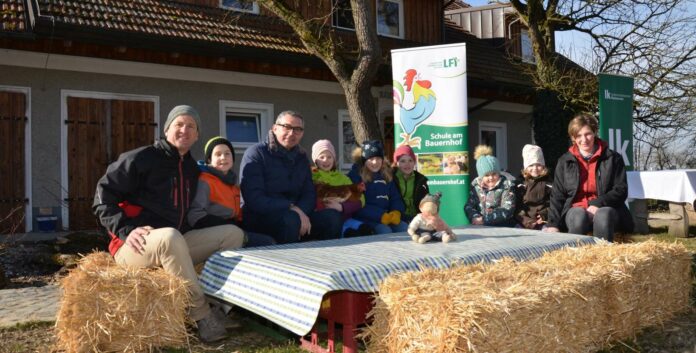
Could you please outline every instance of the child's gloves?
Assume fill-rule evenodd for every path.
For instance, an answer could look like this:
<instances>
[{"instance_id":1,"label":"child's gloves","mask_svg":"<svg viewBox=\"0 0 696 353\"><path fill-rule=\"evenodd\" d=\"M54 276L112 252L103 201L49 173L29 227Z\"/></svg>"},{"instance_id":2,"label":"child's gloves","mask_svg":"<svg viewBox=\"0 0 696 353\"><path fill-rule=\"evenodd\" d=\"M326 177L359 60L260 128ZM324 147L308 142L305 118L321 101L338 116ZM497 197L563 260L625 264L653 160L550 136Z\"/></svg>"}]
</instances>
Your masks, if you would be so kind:
<instances>
[{"instance_id":1,"label":"child's gloves","mask_svg":"<svg viewBox=\"0 0 696 353\"><path fill-rule=\"evenodd\" d=\"M384 212L381 218L381 223L387 225L389 225L391 220L391 217L389 212Z\"/></svg>"},{"instance_id":2,"label":"child's gloves","mask_svg":"<svg viewBox=\"0 0 696 353\"><path fill-rule=\"evenodd\" d=\"M381 218L381 223L387 225L395 225L400 223L401 221L401 215L399 211L397 210L392 210L394 211L386 212L384 213Z\"/></svg>"}]
</instances>

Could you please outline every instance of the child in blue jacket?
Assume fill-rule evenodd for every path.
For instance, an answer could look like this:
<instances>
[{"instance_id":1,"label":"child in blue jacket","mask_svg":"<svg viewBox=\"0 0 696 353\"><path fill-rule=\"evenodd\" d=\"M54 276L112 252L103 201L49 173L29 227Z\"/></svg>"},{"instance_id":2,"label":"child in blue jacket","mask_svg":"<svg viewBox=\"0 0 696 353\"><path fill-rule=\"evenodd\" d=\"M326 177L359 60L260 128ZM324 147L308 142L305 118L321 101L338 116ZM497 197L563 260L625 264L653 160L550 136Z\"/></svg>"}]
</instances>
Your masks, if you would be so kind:
<instances>
[{"instance_id":1,"label":"child in blue jacket","mask_svg":"<svg viewBox=\"0 0 696 353\"><path fill-rule=\"evenodd\" d=\"M365 187L365 206L356 212L353 217L371 226L377 234L382 234L396 232L405 232L409 226L400 218L405 210L404 203L394 182L391 169L385 161L383 144L379 141L374 140L364 142L361 148L356 149L353 155L355 162L348 175L355 184L364 183Z\"/></svg>"}]
</instances>

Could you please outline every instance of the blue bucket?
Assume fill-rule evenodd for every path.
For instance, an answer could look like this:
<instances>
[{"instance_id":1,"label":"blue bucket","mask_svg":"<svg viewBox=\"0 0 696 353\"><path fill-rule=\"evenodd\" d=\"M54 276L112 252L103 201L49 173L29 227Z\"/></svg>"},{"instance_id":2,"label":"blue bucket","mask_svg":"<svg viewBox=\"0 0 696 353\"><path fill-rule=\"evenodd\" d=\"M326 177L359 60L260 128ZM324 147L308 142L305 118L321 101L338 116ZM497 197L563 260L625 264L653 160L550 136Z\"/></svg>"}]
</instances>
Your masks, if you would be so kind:
<instances>
[{"instance_id":1,"label":"blue bucket","mask_svg":"<svg viewBox=\"0 0 696 353\"><path fill-rule=\"evenodd\" d=\"M41 232L55 232L57 229L57 223L58 217L56 216L38 216L40 217L36 217L36 219L38 226L38 230Z\"/></svg>"}]
</instances>

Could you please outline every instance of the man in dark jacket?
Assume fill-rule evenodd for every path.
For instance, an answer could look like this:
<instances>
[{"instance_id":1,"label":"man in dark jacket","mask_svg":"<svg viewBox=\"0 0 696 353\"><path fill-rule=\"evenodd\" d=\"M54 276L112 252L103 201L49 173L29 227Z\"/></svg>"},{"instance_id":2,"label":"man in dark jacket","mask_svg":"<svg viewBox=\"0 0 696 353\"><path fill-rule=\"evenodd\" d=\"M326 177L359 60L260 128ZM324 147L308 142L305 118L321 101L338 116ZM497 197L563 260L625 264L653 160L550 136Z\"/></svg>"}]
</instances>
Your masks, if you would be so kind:
<instances>
[{"instance_id":1,"label":"man in dark jacket","mask_svg":"<svg viewBox=\"0 0 696 353\"><path fill-rule=\"evenodd\" d=\"M304 132L303 118L298 112L284 111L279 114L265 142L258 143L248 148L244 153L240 168L241 179L240 183L243 201L243 213L245 230L271 235L279 244L315 239L328 239L340 237L342 225L341 214L332 208L314 212L316 194L312 179L308 155L299 145Z\"/></svg>"},{"instance_id":2,"label":"man in dark jacket","mask_svg":"<svg viewBox=\"0 0 696 353\"><path fill-rule=\"evenodd\" d=\"M105 175L98 181L93 208L101 223L113 238L108 248L117 263L125 266L148 267L160 266L166 271L187 280L192 302L189 315L197 324L201 341L210 342L224 338L227 334L219 311L211 311L199 283L193 264L203 263L215 251L238 248L243 245L244 234L238 227L226 225L190 231L185 219L191 199L195 196L199 170L189 151L198 138L200 122L199 114L191 107L182 105L172 109L164 125L165 139L157 141L152 145L138 148L124 153L108 167Z\"/></svg>"},{"instance_id":3,"label":"man in dark jacket","mask_svg":"<svg viewBox=\"0 0 696 353\"><path fill-rule=\"evenodd\" d=\"M597 137L598 125L597 121L593 116L581 114L570 121L568 132L573 144L569 149L557 162L550 201L549 218L546 231L556 232L562 229L575 234L585 234L592 231L594 236L601 237L612 242L615 229L630 233L633 229L633 222L630 212L625 204L628 191L624 161L622 156L608 148L608 144Z\"/></svg>"}]
</instances>

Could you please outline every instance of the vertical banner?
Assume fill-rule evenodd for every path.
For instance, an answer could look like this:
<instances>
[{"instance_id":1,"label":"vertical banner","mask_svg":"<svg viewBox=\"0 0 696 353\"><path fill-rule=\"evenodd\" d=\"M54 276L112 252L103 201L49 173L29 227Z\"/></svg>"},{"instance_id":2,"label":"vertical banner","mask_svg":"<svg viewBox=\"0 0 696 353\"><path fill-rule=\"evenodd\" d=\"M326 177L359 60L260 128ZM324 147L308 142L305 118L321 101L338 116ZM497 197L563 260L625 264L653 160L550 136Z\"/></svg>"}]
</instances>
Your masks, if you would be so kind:
<instances>
[{"instance_id":1,"label":"vertical banner","mask_svg":"<svg viewBox=\"0 0 696 353\"><path fill-rule=\"evenodd\" d=\"M431 193L442 192L441 215L450 226L469 224L463 210L468 197L469 185L468 156L466 57L465 43L457 44L392 50L393 89L394 109L394 136L395 146L408 145L412 147L417 157L417 170L427 176Z\"/></svg>"},{"instance_id":2,"label":"vertical banner","mask_svg":"<svg viewBox=\"0 0 696 353\"><path fill-rule=\"evenodd\" d=\"M634 79L630 77L600 73L599 78L599 137L608 142L609 148L620 154L623 158L627 170L633 170L633 144L632 140L633 126L633 89Z\"/></svg>"}]
</instances>

